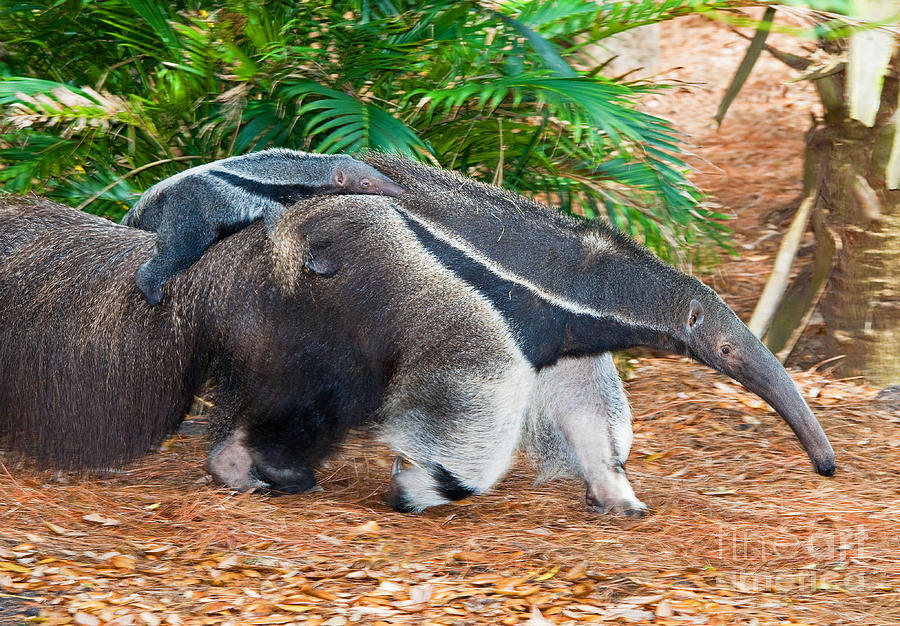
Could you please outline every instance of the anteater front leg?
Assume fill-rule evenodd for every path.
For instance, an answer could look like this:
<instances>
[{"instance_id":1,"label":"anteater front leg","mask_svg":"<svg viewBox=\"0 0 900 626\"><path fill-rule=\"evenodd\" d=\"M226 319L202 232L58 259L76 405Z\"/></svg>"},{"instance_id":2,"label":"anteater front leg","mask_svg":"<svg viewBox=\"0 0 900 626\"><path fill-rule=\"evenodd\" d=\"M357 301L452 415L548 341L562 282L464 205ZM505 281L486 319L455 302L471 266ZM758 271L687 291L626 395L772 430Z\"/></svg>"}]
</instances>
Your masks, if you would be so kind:
<instances>
[{"instance_id":1,"label":"anteater front leg","mask_svg":"<svg viewBox=\"0 0 900 626\"><path fill-rule=\"evenodd\" d=\"M571 473L582 477L586 483L586 500L589 506L602 513L640 517L646 513L647 507L637 499L625 473L625 464L632 444L631 414L625 393L611 356L607 353L596 357L565 358L539 372L532 403L529 409L529 449L538 457L545 475Z\"/></svg>"},{"instance_id":2,"label":"anteater front leg","mask_svg":"<svg viewBox=\"0 0 900 626\"><path fill-rule=\"evenodd\" d=\"M378 437L402 456L403 461L393 468L387 503L399 512L415 512L486 491L508 470L519 443L527 401L534 379L534 370L523 360L505 363L495 371L438 373L426 371L396 380L383 409L386 413Z\"/></svg>"},{"instance_id":3,"label":"anteater front leg","mask_svg":"<svg viewBox=\"0 0 900 626\"><path fill-rule=\"evenodd\" d=\"M170 229L159 232L154 256L139 267L136 273L136 284L150 305L154 306L160 302L163 296L162 285L176 274L188 268L201 257L205 250L217 240L217 234L201 222L170 225Z\"/></svg>"}]
</instances>

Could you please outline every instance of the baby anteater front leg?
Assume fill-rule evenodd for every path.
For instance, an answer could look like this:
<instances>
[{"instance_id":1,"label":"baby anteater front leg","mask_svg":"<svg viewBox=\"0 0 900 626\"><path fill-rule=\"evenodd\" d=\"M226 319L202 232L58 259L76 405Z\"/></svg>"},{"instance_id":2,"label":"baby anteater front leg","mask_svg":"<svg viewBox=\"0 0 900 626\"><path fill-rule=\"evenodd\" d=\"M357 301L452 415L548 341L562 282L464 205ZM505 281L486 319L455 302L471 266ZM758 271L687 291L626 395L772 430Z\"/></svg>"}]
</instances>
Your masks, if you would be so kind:
<instances>
[{"instance_id":1,"label":"baby anteater front leg","mask_svg":"<svg viewBox=\"0 0 900 626\"><path fill-rule=\"evenodd\" d=\"M163 298L162 285L176 274L188 268L201 257L204 251L218 239L215 232L197 224L184 224L179 226L178 231L168 230L159 234L154 256L137 269L135 279L138 287L148 303L154 307Z\"/></svg>"}]
</instances>

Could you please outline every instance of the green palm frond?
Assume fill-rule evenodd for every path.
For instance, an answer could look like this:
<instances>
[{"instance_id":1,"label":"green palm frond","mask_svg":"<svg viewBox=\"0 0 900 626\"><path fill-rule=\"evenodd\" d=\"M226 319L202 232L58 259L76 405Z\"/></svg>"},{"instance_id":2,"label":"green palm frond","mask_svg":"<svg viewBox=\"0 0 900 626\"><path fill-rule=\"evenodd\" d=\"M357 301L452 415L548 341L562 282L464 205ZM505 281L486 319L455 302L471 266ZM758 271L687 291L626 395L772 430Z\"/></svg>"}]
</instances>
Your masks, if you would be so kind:
<instances>
[{"instance_id":1,"label":"green palm frond","mask_svg":"<svg viewBox=\"0 0 900 626\"><path fill-rule=\"evenodd\" d=\"M298 115L307 120L303 132L316 151L328 153L343 152L355 153L365 150L390 151L413 157L428 149L414 131L397 119L374 105L311 81L298 81L280 88L284 97L295 99L300 103Z\"/></svg>"},{"instance_id":2,"label":"green palm frond","mask_svg":"<svg viewBox=\"0 0 900 626\"><path fill-rule=\"evenodd\" d=\"M275 146L326 152L389 151L439 164L559 205L563 209L589 218L605 217L671 257L687 243L724 240L717 216L705 211L678 155L678 134L664 121L635 109L636 99L647 89L591 75L580 69L584 44L638 25L727 6L727 2L700 0L641 0L618 2L512 0L501 3L441 0L424 5L410 0L264 1L212 0L201 7L191 2L156 3L149 0L109 0L103 3L63 0L40 6L0 0L0 37L7 51L0 65L0 170L8 189L35 190L102 214L120 214L152 183L200 162Z\"/></svg>"},{"instance_id":3,"label":"green palm frond","mask_svg":"<svg viewBox=\"0 0 900 626\"><path fill-rule=\"evenodd\" d=\"M51 180L72 174L75 168L67 165L70 155L75 149L75 143L57 136L37 133L31 133L23 140L16 134L0 134L0 146L5 145L10 147L0 148L0 160L5 166L0 172L0 181L5 191L23 193L32 189L36 180Z\"/></svg>"},{"instance_id":4,"label":"green palm frond","mask_svg":"<svg viewBox=\"0 0 900 626\"><path fill-rule=\"evenodd\" d=\"M0 83L0 105L6 105L5 122L15 128L27 128L38 125L62 127L62 135L70 135L89 126L108 130L112 124L134 124L138 121L125 100L107 92L99 93L88 87L73 89L64 84L26 78L13 78Z\"/></svg>"}]
</instances>

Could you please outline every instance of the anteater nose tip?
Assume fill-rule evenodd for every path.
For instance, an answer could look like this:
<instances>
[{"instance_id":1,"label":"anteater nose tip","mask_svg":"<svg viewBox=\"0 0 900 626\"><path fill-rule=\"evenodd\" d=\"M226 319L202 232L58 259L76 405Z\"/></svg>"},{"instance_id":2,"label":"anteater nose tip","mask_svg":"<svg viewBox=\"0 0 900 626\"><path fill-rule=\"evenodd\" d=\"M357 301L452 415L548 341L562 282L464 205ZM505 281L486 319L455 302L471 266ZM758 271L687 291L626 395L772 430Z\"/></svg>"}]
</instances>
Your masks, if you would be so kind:
<instances>
[{"instance_id":1,"label":"anteater nose tip","mask_svg":"<svg viewBox=\"0 0 900 626\"><path fill-rule=\"evenodd\" d=\"M827 461L829 462L820 463L816 465L816 470L818 474L825 476L830 476L834 475L836 469L835 465L833 461Z\"/></svg>"}]
</instances>

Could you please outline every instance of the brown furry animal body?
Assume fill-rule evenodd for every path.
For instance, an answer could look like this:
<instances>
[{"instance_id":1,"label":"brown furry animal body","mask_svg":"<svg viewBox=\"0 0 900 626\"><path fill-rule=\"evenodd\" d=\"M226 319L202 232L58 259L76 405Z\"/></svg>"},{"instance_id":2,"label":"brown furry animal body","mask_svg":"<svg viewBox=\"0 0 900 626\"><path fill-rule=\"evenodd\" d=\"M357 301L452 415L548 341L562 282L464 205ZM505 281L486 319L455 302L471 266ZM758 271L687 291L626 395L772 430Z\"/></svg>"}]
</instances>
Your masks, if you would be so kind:
<instances>
[{"instance_id":1,"label":"brown furry animal body","mask_svg":"<svg viewBox=\"0 0 900 626\"><path fill-rule=\"evenodd\" d=\"M196 386L211 377L215 380L219 440L207 466L218 482L240 489L272 487L298 492L314 484L312 469L353 425L375 425L380 438L411 464L398 463L392 475L389 502L396 510L415 511L485 491L504 474L523 438L540 437L539 452L579 471L588 485L588 503L602 511L640 510L623 470L631 443L627 405L610 363L594 367L589 359L615 349L643 344L689 356L734 378L772 404L795 432L821 475L834 473L834 450L786 371L714 292L608 227L584 225L513 194L400 159L375 156L369 162L410 190L401 197L331 196L303 200L281 217L270 239L258 223L217 244L173 284L165 304L151 310L128 277L151 253L152 237L44 201L12 198L0 201L0 362L6 376L0 382L0 443L61 467L108 466L144 453L180 420ZM575 396L569 379L586 381L594 391ZM554 368L567 359L581 359L582 366Z\"/></svg>"},{"instance_id":2,"label":"brown furry animal body","mask_svg":"<svg viewBox=\"0 0 900 626\"><path fill-rule=\"evenodd\" d=\"M0 403L0 442L4 447L37 460L40 464L64 468L105 468L117 466L150 450L181 422L196 389L212 377L218 380L220 405L242 411L254 396L262 413L279 403L291 410L289 395L280 385L291 387L300 370L285 336L307 337L304 329L297 331L303 316L294 308L303 289L285 288L275 277L272 245L261 224L255 224L213 248L187 272L172 279L172 300L151 308L133 283L134 270L153 253L154 234L118 225L41 198L8 196L0 200ZM300 281L316 274L296 275Z\"/></svg>"},{"instance_id":3,"label":"brown furry animal body","mask_svg":"<svg viewBox=\"0 0 900 626\"><path fill-rule=\"evenodd\" d=\"M0 360L3 370L0 380L0 439L11 448L58 467L111 467L151 449L181 420L190 403L190 392L200 381L198 311L202 296L179 283L179 296L172 306L151 311L134 285L133 272L151 253L155 238L148 233L119 226L36 197L6 197L0 203Z\"/></svg>"}]
</instances>

